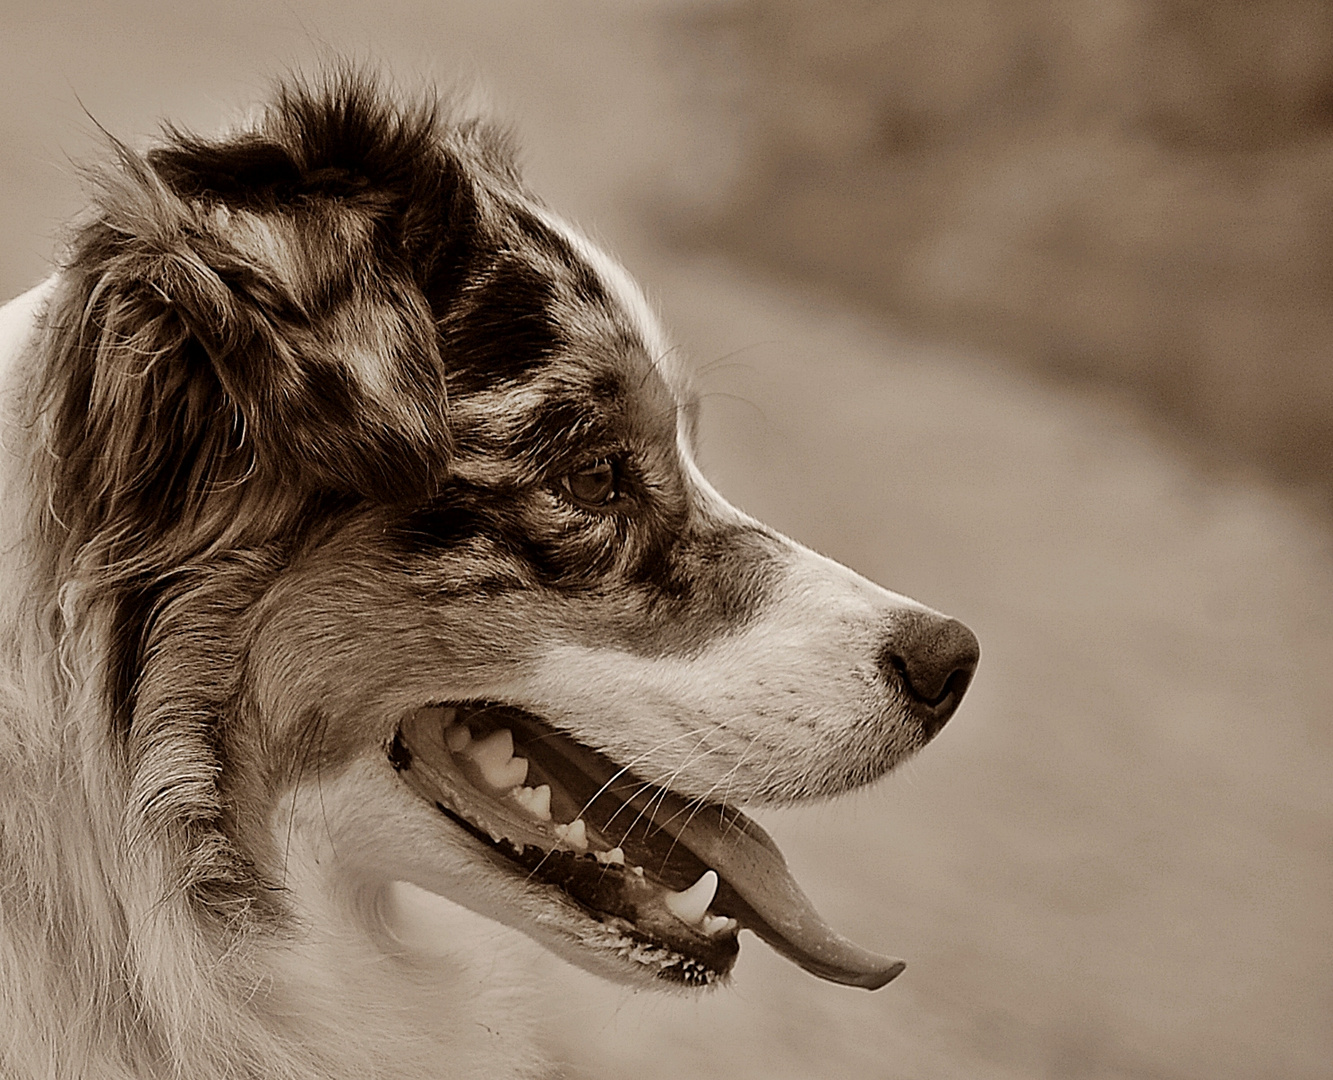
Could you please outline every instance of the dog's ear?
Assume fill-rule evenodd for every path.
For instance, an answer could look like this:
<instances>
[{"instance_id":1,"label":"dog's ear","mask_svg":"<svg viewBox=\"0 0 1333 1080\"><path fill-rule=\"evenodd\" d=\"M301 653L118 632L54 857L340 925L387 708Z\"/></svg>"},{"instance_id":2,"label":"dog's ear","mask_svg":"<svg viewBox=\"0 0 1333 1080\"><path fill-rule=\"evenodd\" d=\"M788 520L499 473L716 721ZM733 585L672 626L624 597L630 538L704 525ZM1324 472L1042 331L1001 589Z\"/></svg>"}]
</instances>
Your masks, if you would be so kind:
<instances>
[{"instance_id":1,"label":"dog's ear","mask_svg":"<svg viewBox=\"0 0 1333 1080\"><path fill-rule=\"evenodd\" d=\"M280 144L251 136L213 147L181 146L144 158L119 147L120 167L104 187L99 218L80 234L68 274L79 307L66 329L66 378L70 379L60 451L82 461L81 497L152 499L163 516L204 499L210 490L263 478L271 485L380 500L418 497L446 467L445 383L431 311L386 223L384 201L363 179L325 176L318 191L302 185L302 168Z\"/></svg>"}]
</instances>

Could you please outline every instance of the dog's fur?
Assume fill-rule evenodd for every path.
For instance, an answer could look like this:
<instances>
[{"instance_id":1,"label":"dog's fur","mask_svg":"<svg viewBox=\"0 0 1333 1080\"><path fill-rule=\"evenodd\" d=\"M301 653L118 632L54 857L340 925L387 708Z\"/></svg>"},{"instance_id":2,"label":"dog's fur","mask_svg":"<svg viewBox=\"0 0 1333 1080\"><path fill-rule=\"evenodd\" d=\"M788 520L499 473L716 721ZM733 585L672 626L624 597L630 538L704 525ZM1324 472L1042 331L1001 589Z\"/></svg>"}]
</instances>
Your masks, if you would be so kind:
<instances>
[{"instance_id":1,"label":"dog's fur","mask_svg":"<svg viewBox=\"0 0 1333 1080\"><path fill-rule=\"evenodd\" d=\"M621 269L523 189L502 136L437 106L403 107L365 78L341 77L318 89L288 88L254 127L211 142L174 132L145 156L119 145L57 276L5 308L0 328L4 429L0 482L0 1073L7 1077L271 1078L525 1075L538 1069L489 946L461 939L447 956L411 946L403 881L520 929L577 963L631 982L653 977L593 920L484 854L481 844L402 782L388 751L401 718L431 701L510 702L689 799L773 803L837 793L877 777L932 736L962 692L933 707L912 691L925 665L971 672L956 626L775 534L724 502L691 463L695 399L646 302ZM614 499L592 502L569 481L598 460L615 475Z\"/></svg>"}]
</instances>

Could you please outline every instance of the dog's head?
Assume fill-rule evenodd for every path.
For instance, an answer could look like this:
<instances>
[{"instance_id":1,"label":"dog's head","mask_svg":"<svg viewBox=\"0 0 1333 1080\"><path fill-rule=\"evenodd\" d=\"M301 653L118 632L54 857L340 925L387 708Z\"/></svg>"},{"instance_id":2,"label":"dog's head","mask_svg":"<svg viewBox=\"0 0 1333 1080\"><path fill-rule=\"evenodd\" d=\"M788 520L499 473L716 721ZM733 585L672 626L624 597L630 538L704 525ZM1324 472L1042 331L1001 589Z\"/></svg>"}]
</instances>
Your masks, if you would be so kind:
<instances>
[{"instance_id":1,"label":"dog's head","mask_svg":"<svg viewBox=\"0 0 1333 1080\"><path fill-rule=\"evenodd\" d=\"M839 939L811 910L771 840L735 808L836 794L873 780L926 743L955 711L979 657L967 629L792 542L726 503L691 460L697 400L640 293L618 266L523 189L502 142L489 129L398 106L353 79L325 92L288 91L256 128L213 142L176 135L144 158L124 150L94 220L82 229L48 315L54 357L41 405L50 457L49 518L65 625L100 637L109 738L123 767L128 846L164 855L163 884L225 923L300 918L299 863L350 900L403 879L520 928L576 962L613 976L702 984L729 970L746 927L815 974L878 987L902 968Z\"/></svg>"}]
</instances>

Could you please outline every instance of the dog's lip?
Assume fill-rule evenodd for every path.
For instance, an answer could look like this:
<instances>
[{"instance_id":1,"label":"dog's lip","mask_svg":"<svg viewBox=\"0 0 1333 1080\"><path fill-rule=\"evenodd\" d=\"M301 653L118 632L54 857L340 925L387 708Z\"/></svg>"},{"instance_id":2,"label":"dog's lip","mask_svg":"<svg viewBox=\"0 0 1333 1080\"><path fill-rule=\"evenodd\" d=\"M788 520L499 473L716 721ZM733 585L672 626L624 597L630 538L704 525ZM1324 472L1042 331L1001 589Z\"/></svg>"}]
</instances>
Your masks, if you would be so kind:
<instances>
[{"instance_id":1,"label":"dog's lip","mask_svg":"<svg viewBox=\"0 0 1333 1080\"><path fill-rule=\"evenodd\" d=\"M794 879L778 846L757 823L733 808L699 803L670 790L643 782L605 756L571 738L529 712L509 706L502 706L504 723L522 734L526 743L540 742L543 759L558 763L554 766L574 770L600 793L612 793L636 817L646 816L659 829L720 877L715 907L750 929L781 954L814 975L838 983L870 989L881 988L904 970L905 963L864 949L836 932L820 915ZM515 831L522 835L518 820Z\"/></svg>"}]
</instances>

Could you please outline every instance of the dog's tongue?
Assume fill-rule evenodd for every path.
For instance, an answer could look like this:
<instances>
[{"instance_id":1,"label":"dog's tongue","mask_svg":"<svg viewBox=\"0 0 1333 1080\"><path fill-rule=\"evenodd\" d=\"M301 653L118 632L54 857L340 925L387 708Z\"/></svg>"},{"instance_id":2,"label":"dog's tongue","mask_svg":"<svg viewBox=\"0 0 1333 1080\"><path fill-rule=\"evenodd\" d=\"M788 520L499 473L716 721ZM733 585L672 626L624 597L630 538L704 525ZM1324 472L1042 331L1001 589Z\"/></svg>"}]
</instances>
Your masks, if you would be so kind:
<instances>
[{"instance_id":1,"label":"dog's tongue","mask_svg":"<svg viewBox=\"0 0 1333 1080\"><path fill-rule=\"evenodd\" d=\"M823 919L792 876L777 845L756 823L737 811L711 807L702 812L675 793L656 791L649 798L657 803L660 825L722 878L718 907L735 915L776 950L812 974L831 981L873 990L885 985L903 971L906 963L868 951L835 932Z\"/></svg>"}]
</instances>

